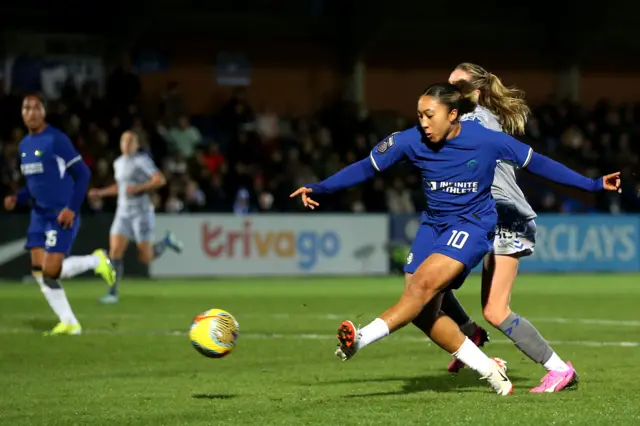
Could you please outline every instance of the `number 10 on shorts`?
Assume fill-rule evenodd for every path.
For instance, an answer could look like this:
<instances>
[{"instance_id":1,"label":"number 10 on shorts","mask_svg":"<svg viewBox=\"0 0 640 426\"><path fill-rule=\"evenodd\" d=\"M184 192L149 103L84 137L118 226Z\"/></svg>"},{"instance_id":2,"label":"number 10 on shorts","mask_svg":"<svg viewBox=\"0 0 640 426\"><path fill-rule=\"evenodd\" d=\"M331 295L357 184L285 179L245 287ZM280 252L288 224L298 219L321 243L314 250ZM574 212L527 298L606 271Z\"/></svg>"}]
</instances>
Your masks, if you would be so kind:
<instances>
[{"instance_id":1,"label":"number 10 on shorts","mask_svg":"<svg viewBox=\"0 0 640 426\"><path fill-rule=\"evenodd\" d=\"M462 231L452 230L452 234L447 243L447 246L451 246L458 249L464 248L463 247L467 240L469 236L468 232Z\"/></svg>"}]
</instances>

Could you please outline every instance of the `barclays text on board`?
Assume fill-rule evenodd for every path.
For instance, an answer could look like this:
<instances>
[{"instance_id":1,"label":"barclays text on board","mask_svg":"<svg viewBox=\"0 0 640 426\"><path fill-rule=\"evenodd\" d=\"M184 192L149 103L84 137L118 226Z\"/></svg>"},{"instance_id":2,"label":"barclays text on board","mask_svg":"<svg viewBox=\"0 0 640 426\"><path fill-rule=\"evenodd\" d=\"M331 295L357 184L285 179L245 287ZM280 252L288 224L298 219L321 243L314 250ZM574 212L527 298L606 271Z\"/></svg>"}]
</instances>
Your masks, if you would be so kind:
<instances>
[{"instance_id":1,"label":"barclays text on board","mask_svg":"<svg viewBox=\"0 0 640 426\"><path fill-rule=\"evenodd\" d=\"M522 272L555 272L640 271L640 215L542 215L536 219L537 227L536 247L534 255L523 259L520 266ZM419 223L419 217L414 215L400 215L392 217L390 227L392 241L402 241L410 243Z\"/></svg>"},{"instance_id":2,"label":"barclays text on board","mask_svg":"<svg viewBox=\"0 0 640 426\"><path fill-rule=\"evenodd\" d=\"M537 237L535 254L522 262L521 269L525 271L635 271L640 270L640 254L638 250L640 222L640 217L632 216L589 215L544 215L537 219Z\"/></svg>"}]
</instances>

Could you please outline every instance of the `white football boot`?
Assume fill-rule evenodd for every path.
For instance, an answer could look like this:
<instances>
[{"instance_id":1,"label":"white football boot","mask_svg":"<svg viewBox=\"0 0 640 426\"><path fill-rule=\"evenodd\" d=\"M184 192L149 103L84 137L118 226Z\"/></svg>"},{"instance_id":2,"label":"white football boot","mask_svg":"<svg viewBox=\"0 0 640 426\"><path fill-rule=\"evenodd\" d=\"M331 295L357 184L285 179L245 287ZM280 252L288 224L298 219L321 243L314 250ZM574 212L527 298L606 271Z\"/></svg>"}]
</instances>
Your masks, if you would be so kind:
<instances>
[{"instance_id":1,"label":"white football boot","mask_svg":"<svg viewBox=\"0 0 640 426\"><path fill-rule=\"evenodd\" d=\"M482 377L481 380L487 380L490 385L498 395L505 396L511 394L513 391L513 386L506 374L506 361L499 358L491 358L492 362L492 368L490 373Z\"/></svg>"}]
</instances>

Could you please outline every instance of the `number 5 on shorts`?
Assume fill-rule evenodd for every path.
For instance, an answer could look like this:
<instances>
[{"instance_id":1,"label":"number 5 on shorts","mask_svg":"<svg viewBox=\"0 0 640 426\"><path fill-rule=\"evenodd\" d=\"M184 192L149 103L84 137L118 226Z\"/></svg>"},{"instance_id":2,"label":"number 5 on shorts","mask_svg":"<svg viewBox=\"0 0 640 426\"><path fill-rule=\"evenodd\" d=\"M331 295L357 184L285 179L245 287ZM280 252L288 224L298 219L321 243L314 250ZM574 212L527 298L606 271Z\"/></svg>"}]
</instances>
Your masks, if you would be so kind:
<instances>
[{"instance_id":1,"label":"number 5 on shorts","mask_svg":"<svg viewBox=\"0 0 640 426\"><path fill-rule=\"evenodd\" d=\"M55 230L51 230L44 233L46 238L45 241L45 246L48 247L55 247L57 243L57 231Z\"/></svg>"},{"instance_id":2,"label":"number 5 on shorts","mask_svg":"<svg viewBox=\"0 0 640 426\"><path fill-rule=\"evenodd\" d=\"M462 231L453 230L450 238L447 243L447 246L451 246L458 249L464 248L463 247L467 240L469 236L468 232Z\"/></svg>"}]
</instances>

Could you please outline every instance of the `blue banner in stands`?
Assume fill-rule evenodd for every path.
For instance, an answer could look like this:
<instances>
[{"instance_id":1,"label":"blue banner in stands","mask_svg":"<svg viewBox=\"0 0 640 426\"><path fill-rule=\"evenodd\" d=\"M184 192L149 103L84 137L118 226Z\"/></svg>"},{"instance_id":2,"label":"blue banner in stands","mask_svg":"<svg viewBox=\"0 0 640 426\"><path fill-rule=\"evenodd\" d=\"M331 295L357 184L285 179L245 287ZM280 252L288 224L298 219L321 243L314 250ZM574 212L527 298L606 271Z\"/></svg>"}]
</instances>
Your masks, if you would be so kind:
<instances>
[{"instance_id":1,"label":"blue banner in stands","mask_svg":"<svg viewBox=\"0 0 640 426\"><path fill-rule=\"evenodd\" d=\"M215 70L216 80L219 85L224 86L248 86L251 82L251 64L247 55L242 52L219 52L216 56Z\"/></svg>"},{"instance_id":2,"label":"blue banner in stands","mask_svg":"<svg viewBox=\"0 0 640 426\"><path fill-rule=\"evenodd\" d=\"M640 217L631 215L541 215L537 220L537 241L534 255L524 258L519 269L524 272L594 272L598 271L623 272L640 271L640 254L638 250L640 243ZM390 220L390 241L397 245L410 245L419 224L419 215L393 215Z\"/></svg>"}]
</instances>

